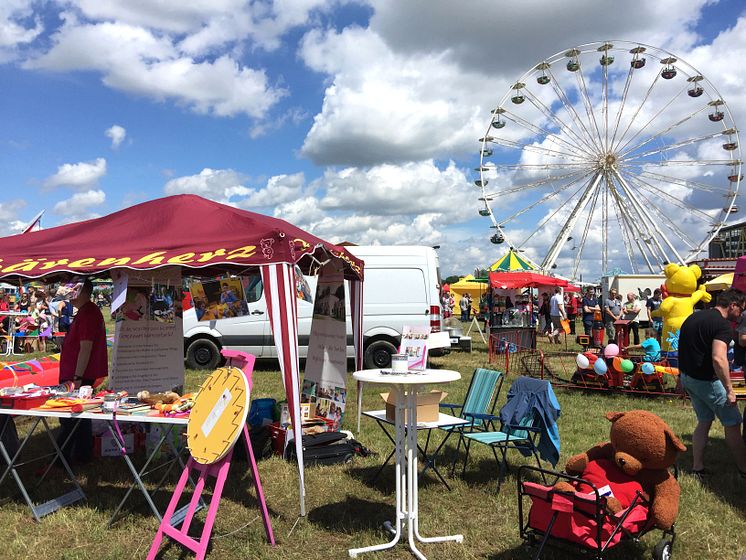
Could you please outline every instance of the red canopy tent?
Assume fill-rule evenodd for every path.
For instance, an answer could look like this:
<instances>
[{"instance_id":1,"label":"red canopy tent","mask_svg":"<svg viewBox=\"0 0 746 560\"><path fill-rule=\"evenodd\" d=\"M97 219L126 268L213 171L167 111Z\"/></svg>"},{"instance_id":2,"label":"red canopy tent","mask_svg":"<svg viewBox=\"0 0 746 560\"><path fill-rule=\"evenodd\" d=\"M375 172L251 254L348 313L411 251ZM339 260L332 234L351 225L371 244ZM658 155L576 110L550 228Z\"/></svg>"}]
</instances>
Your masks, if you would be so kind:
<instances>
[{"instance_id":1,"label":"red canopy tent","mask_svg":"<svg viewBox=\"0 0 746 560\"><path fill-rule=\"evenodd\" d=\"M491 288L504 289L513 289L546 286L554 286L565 287L569 285L567 281L562 279L541 274L536 272L524 271L520 272L489 272L489 284Z\"/></svg>"},{"instance_id":2,"label":"red canopy tent","mask_svg":"<svg viewBox=\"0 0 746 560\"><path fill-rule=\"evenodd\" d=\"M351 309L357 369L362 369L362 298L363 262L344 249L316 237L282 220L220 204L194 195L177 195L147 202L96 219L0 238L0 279L41 278L47 282L62 279L71 274L88 275L102 274L113 269L147 270L178 265L190 276L215 276L225 272L238 273L249 267L260 267L269 315L294 427L300 427L301 421L298 395L300 391L297 330L297 306L295 292L295 264L306 274L314 274L322 263L335 259L342 264L344 276L350 283ZM301 515L305 515L305 495L301 438L295 437L296 449L299 464Z\"/></svg>"}]
</instances>

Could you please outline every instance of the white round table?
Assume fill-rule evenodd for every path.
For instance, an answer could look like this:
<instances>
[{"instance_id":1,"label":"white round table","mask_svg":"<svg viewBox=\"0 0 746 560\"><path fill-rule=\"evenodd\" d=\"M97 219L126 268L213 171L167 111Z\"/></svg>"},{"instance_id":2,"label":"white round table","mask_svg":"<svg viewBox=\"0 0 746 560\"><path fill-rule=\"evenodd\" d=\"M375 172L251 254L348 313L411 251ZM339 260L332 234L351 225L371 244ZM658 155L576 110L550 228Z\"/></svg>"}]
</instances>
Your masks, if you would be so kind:
<instances>
[{"instance_id":1,"label":"white round table","mask_svg":"<svg viewBox=\"0 0 746 560\"><path fill-rule=\"evenodd\" d=\"M379 551L396 546L403 534L406 525L409 548L420 560L426 560L425 556L417 549L415 540L426 543L450 541L463 542L463 535L457 535L437 537L423 537L419 534L418 521L418 507L417 422L416 415L418 390L424 385L446 383L460 379L461 375L457 371L427 369L421 372L404 374L383 373L391 370L372 369L353 372L353 376L357 381L389 385L396 399L395 410L395 460L396 482L396 520L393 529L394 537L389 543L348 550L349 556L355 558L361 553ZM405 425L405 410L407 421Z\"/></svg>"}]
</instances>

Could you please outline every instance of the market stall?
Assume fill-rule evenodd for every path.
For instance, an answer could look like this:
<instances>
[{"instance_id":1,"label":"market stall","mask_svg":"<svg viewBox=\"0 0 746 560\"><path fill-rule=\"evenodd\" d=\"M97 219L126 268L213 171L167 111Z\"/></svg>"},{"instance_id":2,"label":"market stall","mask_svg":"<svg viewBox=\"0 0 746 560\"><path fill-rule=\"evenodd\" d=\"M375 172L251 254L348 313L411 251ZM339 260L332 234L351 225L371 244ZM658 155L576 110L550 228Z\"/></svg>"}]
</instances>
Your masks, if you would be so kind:
<instances>
[{"instance_id":1,"label":"market stall","mask_svg":"<svg viewBox=\"0 0 746 560\"><path fill-rule=\"evenodd\" d=\"M490 322L490 351L494 349L497 353L512 351L511 348L536 348L536 324L534 316L532 289L549 289L568 286L568 282L562 279L530 271L521 271L517 272L489 272L489 286L493 290L493 294L506 293L512 294L515 306L502 312L497 315L493 312ZM520 292L526 289L530 289L526 296L519 296Z\"/></svg>"},{"instance_id":2,"label":"market stall","mask_svg":"<svg viewBox=\"0 0 746 560\"><path fill-rule=\"evenodd\" d=\"M299 398L300 390L297 331L296 270L313 276L327 262L337 263L349 284L357 368L362 369L362 326L361 322L363 263L344 249L320 239L284 221L221 204L193 195L179 195L146 202L96 219L0 238L0 280L41 279L46 282L66 279L73 275L109 275L118 272L141 282L173 270L195 277L213 278L222 275L238 275L259 267L268 303L268 315L277 350L293 426L301 426ZM305 495L301 438L295 438L299 469L300 513L305 516ZM179 366L183 380L183 361Z\"/></svg>"}]
</instances>

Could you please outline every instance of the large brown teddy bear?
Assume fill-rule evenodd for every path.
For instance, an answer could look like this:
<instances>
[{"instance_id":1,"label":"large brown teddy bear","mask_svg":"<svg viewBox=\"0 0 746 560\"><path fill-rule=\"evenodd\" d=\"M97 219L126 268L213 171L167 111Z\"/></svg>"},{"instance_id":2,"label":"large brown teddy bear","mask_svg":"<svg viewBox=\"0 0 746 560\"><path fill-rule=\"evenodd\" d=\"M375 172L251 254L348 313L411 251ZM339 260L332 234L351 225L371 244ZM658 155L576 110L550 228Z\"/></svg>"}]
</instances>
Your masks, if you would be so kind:
<instances>
[{"instance_id":1,"label":"large brown teddy bear","mask_svg":"<svg viewBox=\"0 0 746 560\"><path fill-rule=\"evenodd\" d=\"M663 420L651 412L640 410L633 410L626 412L608 412L605 417L612 422L609 442L598 444L584 453L571 457L566 463L566 472L572 475L581 476L589 462L604 459L610 460L627 475L639 481L644 491L651 500L651 519L658 528L666 530L671 528L678 514L680 491L679 483L668 470L673 465L679 452L683 452L687 449ZM610 496L607 500L607 507L613 514L623 510L622 503ZM575 491L568 482L560 482L554 487L562 491Z\"/></svg>"}]
</instances>

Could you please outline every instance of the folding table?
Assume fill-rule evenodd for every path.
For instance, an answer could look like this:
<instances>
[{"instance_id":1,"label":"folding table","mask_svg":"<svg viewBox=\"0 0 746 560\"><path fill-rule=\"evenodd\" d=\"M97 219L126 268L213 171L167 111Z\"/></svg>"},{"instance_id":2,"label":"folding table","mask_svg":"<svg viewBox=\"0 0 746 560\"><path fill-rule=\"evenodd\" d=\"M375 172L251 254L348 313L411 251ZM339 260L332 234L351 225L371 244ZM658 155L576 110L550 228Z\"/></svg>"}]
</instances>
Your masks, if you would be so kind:
<instances>
[{"instance_id":1,"label":"folding table","mask_svg":"<svg viewBox=\"0 0 746 560\"><path fill-rule=\"evenodd\" d=\"M382 370L365 370L353 372L353 376L357 381L391 385L391 393L396 397L395 411L395 428L396 518L391 528L394 535L392 540L383 544L347 550L350 557L356 557L362 553L385 550L394 547L401 539L406 528L409 550L420 560L427 559L418 549L415 541L430 543L451 541L463 542L463 535L424 537L419 534L418 473L417 418L417 392L426 385L446 383L460 379L460 373L450 370L431 370L427 369L421 372L404 374L387 374Z\"/></svg>"},{"instance_id":2,"label":"folding table","mask_svg":"<svg viewBox=\"0 0 746 560\"><path fill-rule=\"evenodd\" d=\"M70 466L63 455L48 421L51 418L72 418L79 421L85 419L105 421L110 432L119 445L125 446L114 424L114 415L107 413L97 413L89 412L75 413L50 410L34 410L0 409L0 415L18 417L23 416L33 418L32 427L21 442L18 450L12 458L0 438L0 454L5 460L6 466L0 479L0 486L10 472L29 507L36 521L62 507L85 499L85 494L78 483ZM129 456L125 454L120 455L133 476L133 482L109 521L111 526L135 487L139 488L151 510L160 522L161 515L142 479L146 475L157 469L147 470L162 445L166 443L176 458L166 466L172 467L175 461L183 469L185 465L180 454L174 447L169 436L174 427L187 425L187 418L145 416L116 414L116 421L120 423L135 422L141 424L162 425L160 440L139 470L135 466ZM59 460L75 488L70 492L37 505L31 498L18 472L18 466L50 457L50 464L42 474L37 486L43 481L55 461ZM24 462L19 461L22 452L40 423L43 427L53 447L53 452ZM158 489L170 471L169 467L158 484ZM63 445L72 437L77 427L77 423L68 438ZM175 521L180 520L176 515Z\"/></svg>"},{"instance_id":3,"label":"folding table","mask_svg":"<svg viewBox=\"0 0 746 560\"><path fill-rule=\"evenodd\" d=\"M438 478L446 487L450 492L450 487L447 482L438 469L435 462L453 430L448 431L443 439L432 454L428 454L429 447L432 430L447 427L454 427L472 423L465 419L443 413L439 413L438 420L430 422L418 422L416 428L417 432L427 430L427 434L424 448L420 446L418 440L417 447L419 452L424 462L424 466L420 474L424 474L427 470L431 468ZM386 418L386 410L363 411L363 415L374 419L385 434L394 446L396 442L387 426L395 426L394 422ZM375 481L388 463L395 454L396 449L394 448L372 478L371 481Z\"/></svg>"}]
</instances>

